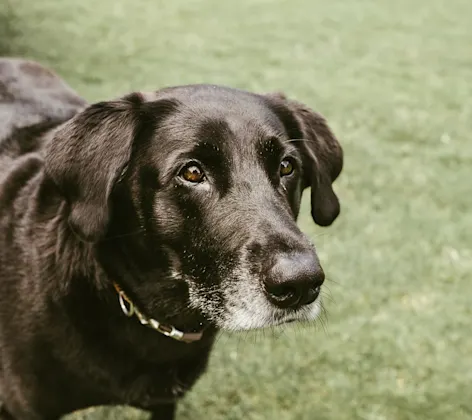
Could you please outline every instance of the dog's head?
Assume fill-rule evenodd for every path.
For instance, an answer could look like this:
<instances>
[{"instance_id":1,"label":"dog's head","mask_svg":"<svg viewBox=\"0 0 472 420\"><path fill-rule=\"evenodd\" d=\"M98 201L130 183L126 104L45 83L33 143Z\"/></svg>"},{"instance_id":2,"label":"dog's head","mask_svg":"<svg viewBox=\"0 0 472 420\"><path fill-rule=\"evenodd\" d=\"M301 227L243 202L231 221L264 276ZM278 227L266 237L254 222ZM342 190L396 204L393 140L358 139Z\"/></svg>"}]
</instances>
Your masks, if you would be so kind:
<instances>
[{"instance_id":1,"label":"dog's head","mask_svg":"<svg viewBox=\"0 0 472 420\"><path fill-rule=\"evenodd\" d=\"M330 225L339 214L339 203L331 185L342 169L342 149L323 117L301 104L287 99L281 94L261 95L216 86L194 85L167 89L152 93L134 93L119 100L94 104L57 130L46 153L46 171L66 200L69 227L80 237L95 244L98 258L111 278L118 282L152 316L182 324L191 324L194 319L203 319L223 328L236 330L263 327L288 321L314 319L319 309L319 295L324 276L314 248L296 225L302 191L311 186L312 217L321 226Z\"/></svg>"}]
</instances>

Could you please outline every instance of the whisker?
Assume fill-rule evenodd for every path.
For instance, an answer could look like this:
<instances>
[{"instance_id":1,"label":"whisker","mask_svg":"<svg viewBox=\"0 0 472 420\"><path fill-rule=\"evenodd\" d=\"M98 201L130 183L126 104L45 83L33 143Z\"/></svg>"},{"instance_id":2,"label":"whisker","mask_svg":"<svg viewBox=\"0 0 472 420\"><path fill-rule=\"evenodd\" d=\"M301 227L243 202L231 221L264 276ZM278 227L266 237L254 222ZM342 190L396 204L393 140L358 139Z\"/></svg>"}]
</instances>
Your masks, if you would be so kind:
<instances>
[{"instance_id":1,"label":"whisker","mask_svg":"<svg viewBox=\"0 0 472 420\"><path fill-rule=\"evenodd\" d=\"M288 142L288 144L299 141L302 142L310 142L310 140L309 139L305 139L301 138L299 139L290 139L282 141L283 144L287 144Z\"/></svg>"},{"instance_id":2,"label":"whisker","mask_svg":"<svg viewBox=\"0 0 472 420\"><path fill-rule=\"evenodd\" d=\"M327 309L323 306L325 305L321 305L321 312L319 317L320 323L326 335L329 335L328 326L328 314Z\"/></svg>"},{"instance_id":3,"label":"whisker","mask_svg":"<svg viewBox=\"0 0 472 420\"><path fill-rule=\"evenodd\" d=\"M226 334L218 333L215 339L215 346L217 343L221 343L221 345L224 345L223 339L226 338L227 341L228 339L228 334Z\"/></svg>"},{"instance_id":4,"label":"whisker","mask_svg":"<svg viewBox=\"0 0 472 420\"><path fill-rule=\"evenodd\" d=\"M332 292L328 285L326 283L323 285L322 292L323 296L326 297L330 298L334 303L335 301Z\"/></svg>"},{"instance_id":5,"label":"whisker","mask_svg":"<svg viewBox=\"0 0 472 420\"><path fill-rule=\"evenodd\" d=\"M333 298L331 294L325 293L323 295L323 299L327 300L331 303L336 304L336 300Z\"/></svg>"},{"instance_id":6,"label":"whisker","mask_svg":"<svg viewBox=\"0 0 472 420\"><path fill-rule=\"evenodd\" d=\"M326 277L326 281L327 281L334 284L335 286L339 286L343 287L343 284L340 282L330 277Z\"/></svg>"}]
</instances>

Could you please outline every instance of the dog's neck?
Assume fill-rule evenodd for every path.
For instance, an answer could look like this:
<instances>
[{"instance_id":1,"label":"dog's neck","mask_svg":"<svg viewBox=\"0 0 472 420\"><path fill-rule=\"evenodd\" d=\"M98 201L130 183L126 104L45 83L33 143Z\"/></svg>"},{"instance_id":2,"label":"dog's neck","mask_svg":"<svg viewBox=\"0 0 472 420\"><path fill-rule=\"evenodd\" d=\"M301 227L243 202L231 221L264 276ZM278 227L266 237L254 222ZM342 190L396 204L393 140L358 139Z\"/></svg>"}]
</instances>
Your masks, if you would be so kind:
<instances>
[{"instance_id":1,"label":"dog's neck","mask_svg":"<svg viewBox=\"0 0 472 420\"><path fill-rule=\"evenodd\" d=\"M96 253L100 266L107 276L107 280L117 285L124 293L129 302L133 303L138 310L148 318L153 318L164 324L171 325L177 329L189 333L199 333L209 325L199 313L189 308L186 300L188 295L187 285L183 282L177 282L174 278L169 278L169 274L164 268L166 264L166 255L156 250L150 256L145 243L141 243L135 238L132 245L123 241L105 241L97 246ZM118 300L120 294L115 293Z\"/></svg>"},{"instance_id":2,"label":"dog's neck","mask_svg":"<svg viewBox=\"0 0 472 420\"><path fill-rule=\"evenodd\" d=\"M179 330L172 325L169 325L149 317L141 311L133 301L129 298L124 290L114 281L114 287L118 295L120 306L124 315L128 317L134 317L144 326L148 327L165 336L175 340L187 343L191 343L199 341L203 338L205 328L201 322L201 331L197 332L185 332Z\"/></svg>"}]
</instances>

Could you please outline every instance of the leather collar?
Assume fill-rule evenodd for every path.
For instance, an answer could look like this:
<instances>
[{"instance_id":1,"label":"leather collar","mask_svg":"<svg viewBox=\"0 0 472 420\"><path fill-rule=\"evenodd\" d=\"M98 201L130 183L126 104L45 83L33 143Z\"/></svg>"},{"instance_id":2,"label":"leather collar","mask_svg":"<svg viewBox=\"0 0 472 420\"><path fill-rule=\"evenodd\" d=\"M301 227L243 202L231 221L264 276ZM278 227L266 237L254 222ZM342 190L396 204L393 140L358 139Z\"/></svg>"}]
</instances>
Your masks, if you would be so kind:
<instances>
[{"instance_id":1,"label":"leather collar","mask_svg":"<svg viewBox=\"0 0 472 420\"><path fill-rule=\"evenodd\" d=\"M150 328L166 336L178 341L186 343L192 343L200 340L203 335L203 330L195 333L189 333L183 332L170 325L164 324L152 318L145 316L137 307L117 283L113 283L115 289L119 297L119 302L122 312L128 317L136 316L141 324Z\"/></svg>"}]
</instances>

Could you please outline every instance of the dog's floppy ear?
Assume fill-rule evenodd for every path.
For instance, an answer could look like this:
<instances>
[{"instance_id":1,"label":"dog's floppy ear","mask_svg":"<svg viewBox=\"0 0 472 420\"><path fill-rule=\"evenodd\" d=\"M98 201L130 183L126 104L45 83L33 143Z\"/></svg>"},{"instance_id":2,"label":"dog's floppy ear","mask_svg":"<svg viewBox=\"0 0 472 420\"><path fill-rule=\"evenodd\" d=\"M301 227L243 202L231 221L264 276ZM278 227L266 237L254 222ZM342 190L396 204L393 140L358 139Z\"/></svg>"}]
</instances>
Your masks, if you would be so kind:
<instances>
[{"instance_id":1,"label":"dog's floppy ear","mask_svg":"<svg viewBox=\"0 0 472 420\"><path fill-rule=\"evenodd\" d=\"M324 117L303 104L286 98L284 94L276 93L267 95L271 102L274 110L282 120L290 136L302 152L303 157L304 187L311 187L311 211L314 221L321 226L329 226L336 219L340 211L340 203L333 189L332 184L341 172L343 165L343 151L336 137L333 133Z\"/></svg>"},{"instance_id":2,"label":"dog's floppy ear","mask_svg":"<svg viewBox=\"0 0 472 420\"><path fill-rule=\"evenodd\" d=\"M97 241L105 232L110 217L109 200L111 191L117 179L130 160L137 123L136 105L124 99L115 101L97 103L87 108L60 127L54 134L46 149L45 166L46 174L54 181L70 207L69 223L73 230L84 240Z\"/></svg>"}]
</instances>

